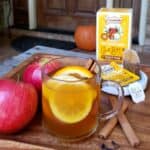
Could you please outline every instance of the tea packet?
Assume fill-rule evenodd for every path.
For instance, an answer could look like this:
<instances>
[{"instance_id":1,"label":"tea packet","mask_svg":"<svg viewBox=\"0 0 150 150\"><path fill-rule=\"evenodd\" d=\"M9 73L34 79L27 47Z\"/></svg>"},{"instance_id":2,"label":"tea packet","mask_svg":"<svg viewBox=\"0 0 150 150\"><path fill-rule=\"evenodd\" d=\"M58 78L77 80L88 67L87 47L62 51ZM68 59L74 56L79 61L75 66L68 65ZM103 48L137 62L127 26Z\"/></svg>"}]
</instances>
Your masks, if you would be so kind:
<instances>
[{"instance_id":1,"label":"tea packet","mask_svg":"<svg viewBox=\"0 0 150 150\"><path fill-rule=\"evenodd\" d=\"M101 76L103 80L107 80L114 81L118 83L122 86L126 86L140 79L141 78L137 75L131 72L119 65L115 62L111 62L110 65L106 65L102 66L102 72Z\"/></svg>"},{"instance_id":2,"label":"tea packet","mask_svg":"<svg viewBox=\"0 0 150 150\"><path fill-rule=\"evenodd\" d=\"M123 54L123 67L131 72L136 74L139 75L140 75L140 59L136 51L131 49L126 49Z\"/></svg>"},{"instance_id":3,"label":"tea packet","mask_svg":"<svg viewBox=\"0 0 150 150\"><path fill-rule=\"evenodd\" d=\"M145 99L145 95L144 91L142 87L138 82L133 82L135 83L130 84L128 88L129 90L130 95L134 103L139 103L144 101Z\"/></svg>"}]
</instances>

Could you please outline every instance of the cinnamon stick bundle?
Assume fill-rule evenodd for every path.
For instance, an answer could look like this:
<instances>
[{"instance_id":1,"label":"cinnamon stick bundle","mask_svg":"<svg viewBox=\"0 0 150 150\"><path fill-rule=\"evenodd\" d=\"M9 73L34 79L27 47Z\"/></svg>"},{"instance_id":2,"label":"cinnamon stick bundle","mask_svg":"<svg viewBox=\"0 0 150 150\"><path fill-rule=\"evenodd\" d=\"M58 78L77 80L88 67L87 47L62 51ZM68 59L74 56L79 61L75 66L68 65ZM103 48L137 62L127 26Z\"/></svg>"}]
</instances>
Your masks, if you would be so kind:
<instances>
[{"instance_id":1,"label":"cinnamon stick bundle","mask_svg":"<svg viewBox=\"0 0 150 150\"><path fill-rule=\"evenodd\" d=\"M117 117L114 117L109 120L108 121L102 129L100 130L99 135L101 138L106 139L110 134L117 124L118 120ZM129 103L127 101L123 101L123 104L121 110L123 113L127 110Z\"/></svg>"}]
</instances>

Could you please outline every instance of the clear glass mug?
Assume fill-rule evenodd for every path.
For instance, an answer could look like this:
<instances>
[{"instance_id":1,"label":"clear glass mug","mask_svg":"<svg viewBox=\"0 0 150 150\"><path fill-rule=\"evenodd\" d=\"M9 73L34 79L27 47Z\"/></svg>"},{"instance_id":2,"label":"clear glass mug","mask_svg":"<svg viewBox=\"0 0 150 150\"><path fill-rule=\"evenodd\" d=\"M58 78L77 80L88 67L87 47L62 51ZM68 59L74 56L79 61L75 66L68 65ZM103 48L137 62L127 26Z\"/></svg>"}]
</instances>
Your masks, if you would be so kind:
<instances>
[{"instance_id":1,"label":"clear glass mug","mask_svg":"<svg viewBox=\"0 0 150 150\"><path fill-rule=\"evenodd\" d=\"M109 81L104 81L101 85L100 70L100 66L95 60L96 64L96 73L91 72L85 68L88 60L77 57L62 57L60 58L56 58L51 60L43 67L42 76L43 79L42 84L42 111L43 121L44 125L49 132L58 137L62 139L77 140L85 138L93 134L97 129L99 125L101 120L105 120L110 118L117 114L121 106L123 93L120 86L116 83ZM118 93L117 104L113 109L104 112L103 110L101 86L107 86L109 85L114 86L118 89ZM50 66L48 70L46 66Z\"/></svg>"}]
</instances>

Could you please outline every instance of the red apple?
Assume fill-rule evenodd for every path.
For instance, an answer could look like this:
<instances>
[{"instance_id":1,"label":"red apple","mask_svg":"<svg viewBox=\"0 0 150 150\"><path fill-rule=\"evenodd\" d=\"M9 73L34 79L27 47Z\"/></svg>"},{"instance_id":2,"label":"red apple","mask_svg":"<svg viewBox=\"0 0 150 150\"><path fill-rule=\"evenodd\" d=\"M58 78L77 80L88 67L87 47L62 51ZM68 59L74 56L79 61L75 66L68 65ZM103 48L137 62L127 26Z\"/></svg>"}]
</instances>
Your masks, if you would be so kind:
<instances>
[{"instance_id":1,"label":"red apple","mask_svg":"<svg viewBox=\"0 0 150 150\"><path fill-rule=\"evenodd\" d=\"M55 60L48 63L49 59L45 58L41 59L40 59L28 65L25 69L22 76L22 80L27 83L31 83L37 90L38 92L41 91L42 77L42 69L45 64L44 71L46 73L48 73L54 71L60 67L60 63L59 62Z\"/></svg>"},{"instance_id":2,"label":"red apple","mask_svg":"<svg viewBox=\"0 0 150 150\"><path fill-rule=\"evenodd\" d=\"M0 79L0 133L14 133L19 131L22 129L31 121L35 114L37 109L38 100L37 93L35 89L32 85L26 83L20 82L14 80L8 79Z\"/></svg>"}]
</instances>

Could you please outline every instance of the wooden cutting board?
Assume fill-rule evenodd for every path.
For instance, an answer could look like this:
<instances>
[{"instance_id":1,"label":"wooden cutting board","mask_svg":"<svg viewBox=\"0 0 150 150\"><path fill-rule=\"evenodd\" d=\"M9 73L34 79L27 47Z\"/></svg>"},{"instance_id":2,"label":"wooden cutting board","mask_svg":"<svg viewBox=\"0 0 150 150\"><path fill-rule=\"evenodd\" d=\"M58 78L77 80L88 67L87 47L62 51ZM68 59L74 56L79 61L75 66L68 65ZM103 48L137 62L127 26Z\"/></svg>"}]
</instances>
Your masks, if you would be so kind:
<instances>
[{"instance_id":1,"label":"wooden cutting board","mask_svg":"<svg viewBox=\"0 0 150 150\"><path fill-rule=\"evenodd\" d=\"M72 150L101 150L99 149L105 150L107 149L104 149L104 144L108 147L112 148L112 141L113 141L118 144L121 150L131 150L136 149L131 147L126 138L122 130L119 125L117 125L109 137L105 140L100 139L98 136L98 132L89 138L83 141L70 143L64 142L59 140L48 133L47 133L42 125L41 111L40 108L35 117L27 127L23 130L16 134L8 135L1 135L0 133L0 150L13 150L11 149L20 150L26 149L35 150L42 149L46 150L47 149L52 150L56 149L57 150L67 150L65 149ZM150 88L149 84L146 90L146 101L139 104L131 104L126 114L128 119L130 122L133 128L141 141L141 143L137 148L137 149L144 150L149 150L150 148L150 94ZM18 79L18 75L19 73L21 77L21 73L25 67L27 65L36 59L40 57L44 57L55 58L60 56L49 55L47 54L36 54L31 57L12 70L3 77L14 78ZM142 72L143 70L150 78L150 67L148 66L144 66L143 64L142 68ZM86 60L79 58L77 58L79 62L83 62ZM125 99L130 101L130 97L125 97Z\"/></svg>"}]
</instances>

